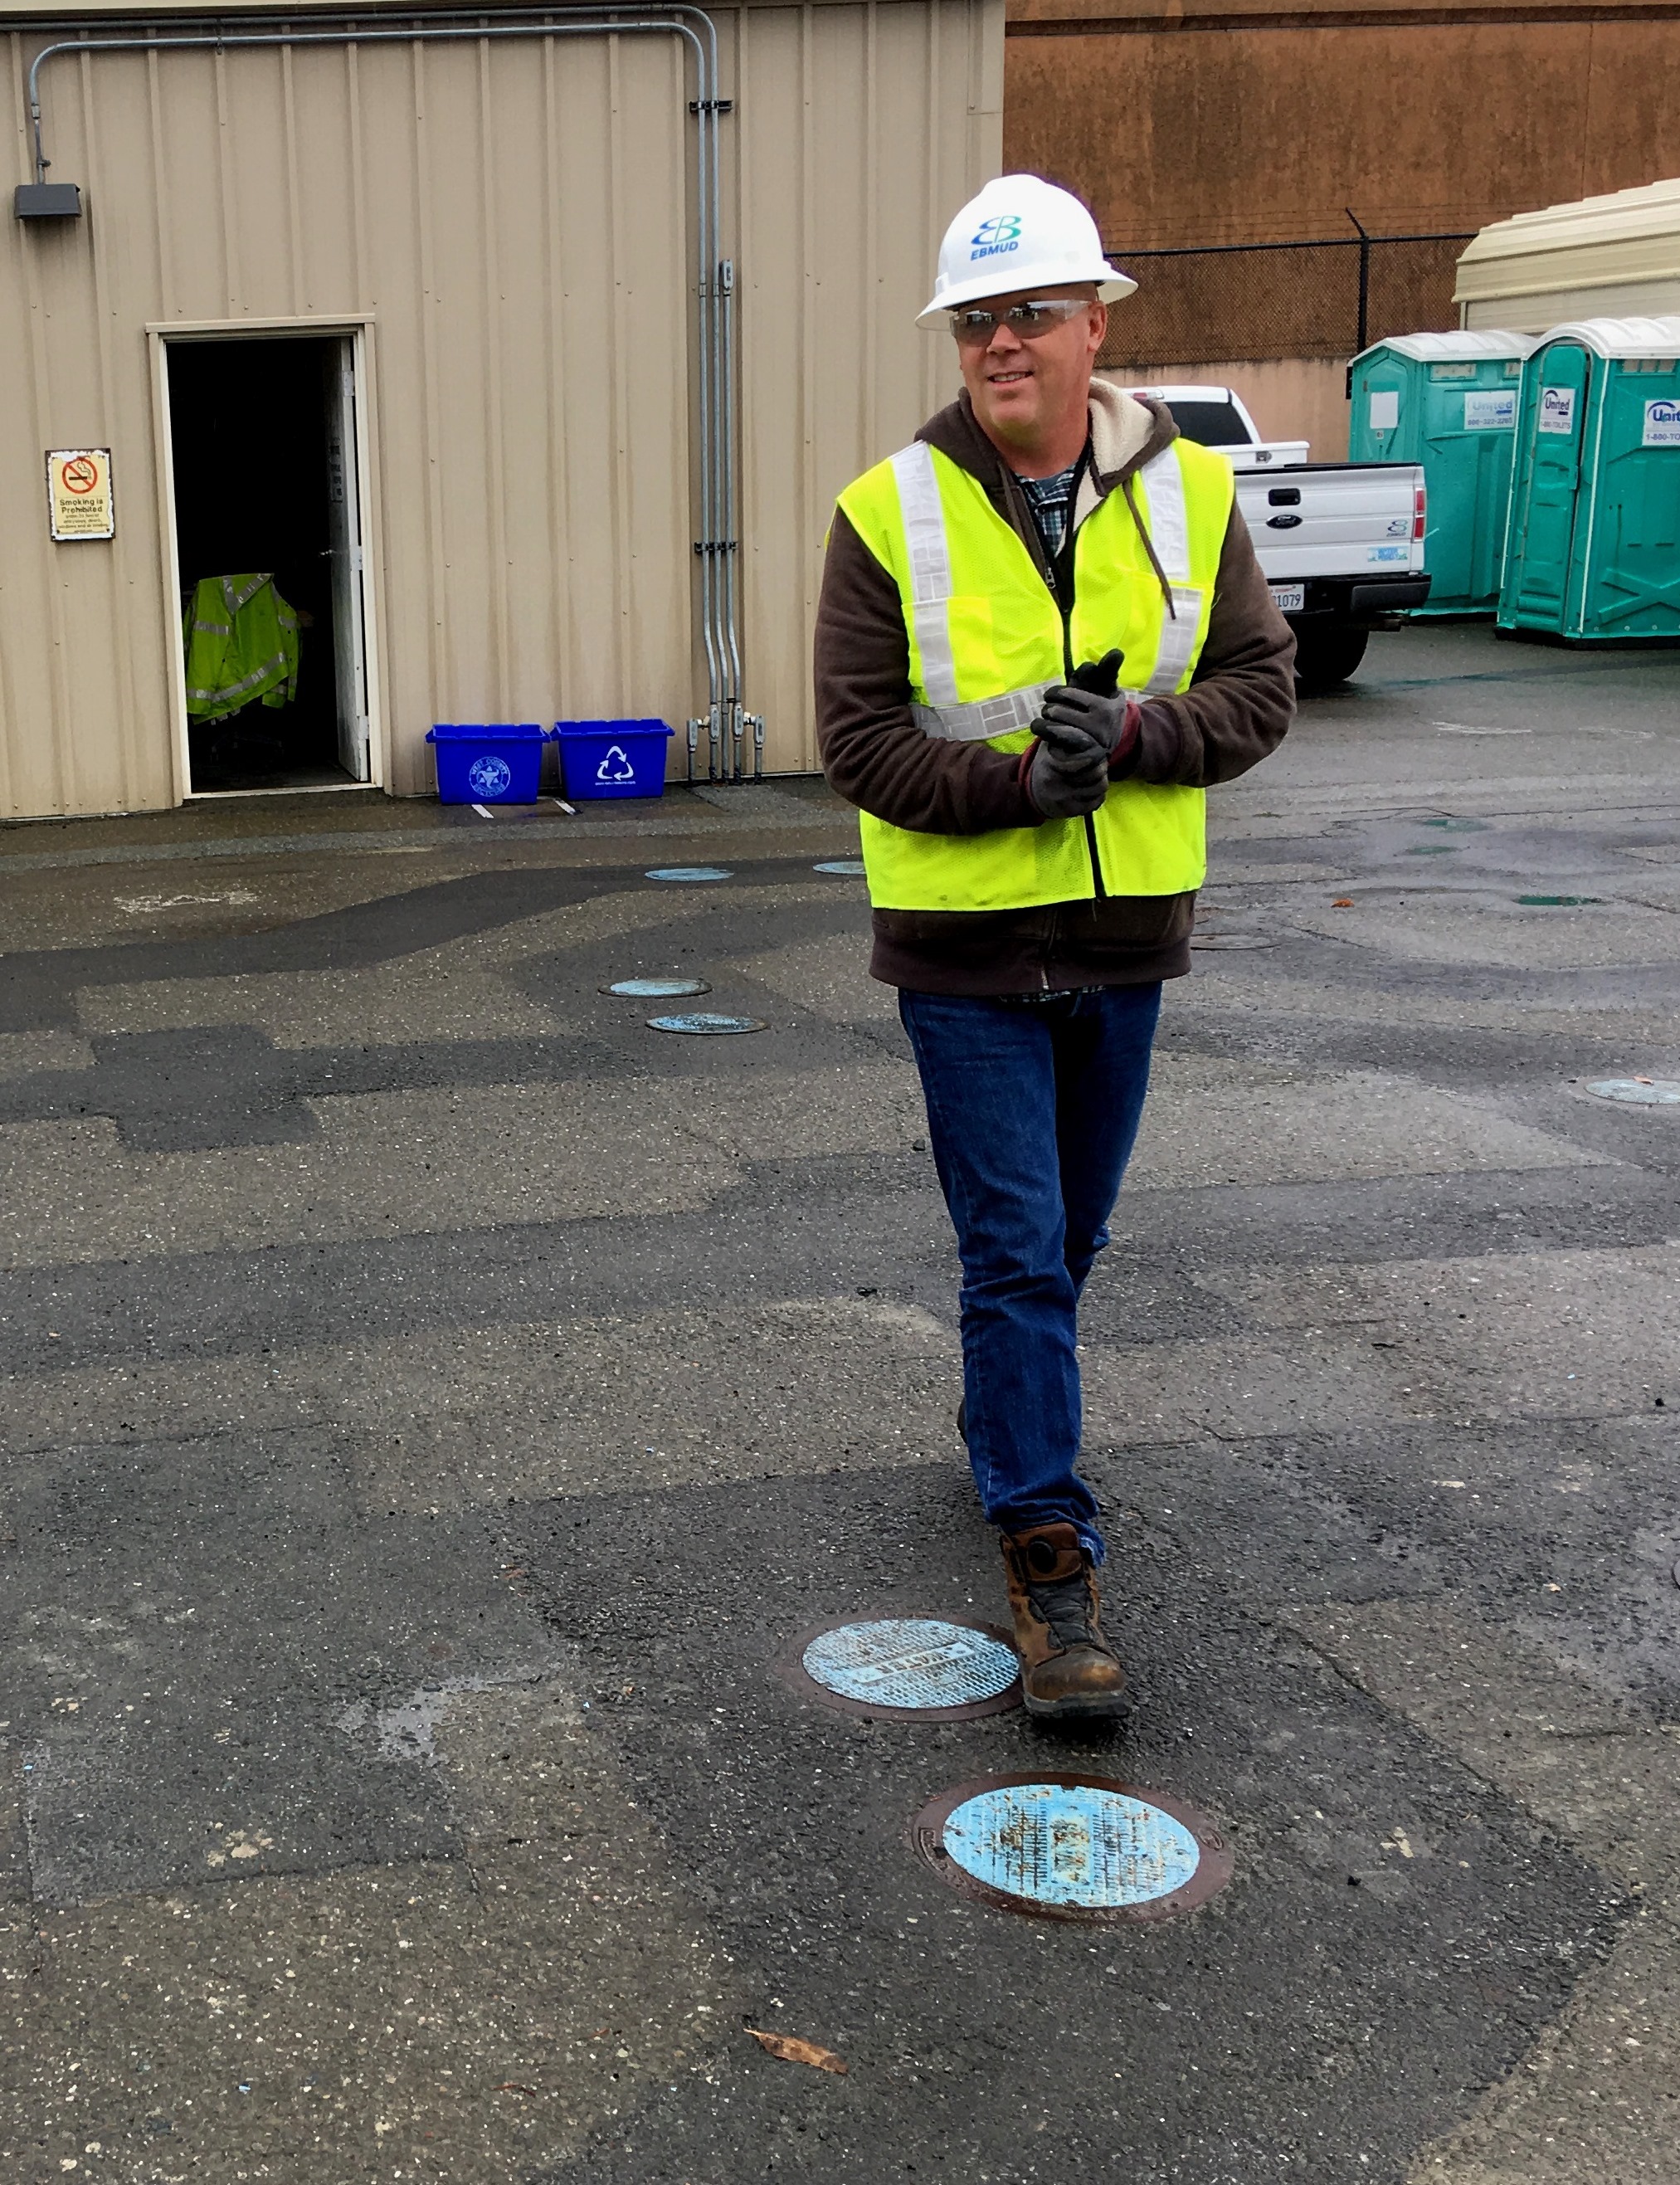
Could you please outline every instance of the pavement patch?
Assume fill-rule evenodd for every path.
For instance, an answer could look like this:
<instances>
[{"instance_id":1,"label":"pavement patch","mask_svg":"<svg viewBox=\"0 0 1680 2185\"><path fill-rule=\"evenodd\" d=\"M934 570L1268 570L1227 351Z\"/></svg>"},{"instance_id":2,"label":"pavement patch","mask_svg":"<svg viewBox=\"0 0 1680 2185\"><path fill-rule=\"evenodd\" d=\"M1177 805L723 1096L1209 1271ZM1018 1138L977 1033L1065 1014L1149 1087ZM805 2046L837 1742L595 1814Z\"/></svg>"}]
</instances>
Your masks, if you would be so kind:
<instances>
[{"instance_id":1,"label":"pavement patch","mask_svg":"<svg viewBox=\"0 0 1680 2185\"><path fill-rule=\"evenodd\" d=\"M458 2185L500 2185L572 2154L593 2125L617 2113L647 2087L710 2071L740 1986L609 1750L563 1683L539 1682L456 1695L438 1724L438 1775L457 1812L456 1856L290 1876L227 1864L198 1885L71 1908L0 1911L0 1970L8 2005L0 2038L0 2162L20 2185L34 2185L74 2160L93 2177L261 2179L268 2185L382 2185L396 2175Z\"/></svg>"},{"instance_id":2,"label":"pavement patch","mask_svg":"<svg viewBox=\"0 0 1680 2185\"><path fill-rule=\"evenodd\" d=\"M1499 1170L1569 1167L1594 1163L1603 1158L1503 1114L1491 1099L1441 1090L1410 1077L1376 1071L1325 1072L1307 1068L1206 1057L1158 1049L1152 1070L1152 1088L1127 1179L1127 1191L1236 1183L1247 1185Z\"/></svg>"},{"instance_id":3,"label":"pavement patch","mask_svg":"<svg viewBox=\"0 0 1680 2185\"><path fill-rule=\"evenodd\" d=\"M926 1125L913 1066L896 1060L860 1059L846 1075L846 1099L835 1104L836 1070L762 1070L727 1115L706 1112L686 1076L650 1077L636 1084L633 1098L606 1098L599 1078L332 1096L304 1103L317 1127L310 1141L181 1152L133 1150L103 1118L0 1125L0 1204L8 1210L5 1263L9 1267L332 1240L438 1233L512 1224L697 1211L741 1182L747 1161L909 1149Z\"/></svg>"},{"instance_id":4,"label":"pavement patch","mask_svg":"<svg viewBox=\"0 0 1680 2185\"><path fill-rule=\"evenodd\" d=\"M1591 2177L1624 2185L1667 2185L1672 2173L1680 2047L1680 1724L1662 1725L1604 1698L1517 1634L1443 1603L1376 1602L1292 1612L1288 1620L1357 1685L1411 1718L1499 1791L1513 1797L1633 1893L1634 1913L1605 1962L1588 1965L1566 2009L1508 2075L1501 2075L1455 2132L1420 2154L1406 2174L1409 2185L1576 2185Z\"/></svg>"}]
</instances>

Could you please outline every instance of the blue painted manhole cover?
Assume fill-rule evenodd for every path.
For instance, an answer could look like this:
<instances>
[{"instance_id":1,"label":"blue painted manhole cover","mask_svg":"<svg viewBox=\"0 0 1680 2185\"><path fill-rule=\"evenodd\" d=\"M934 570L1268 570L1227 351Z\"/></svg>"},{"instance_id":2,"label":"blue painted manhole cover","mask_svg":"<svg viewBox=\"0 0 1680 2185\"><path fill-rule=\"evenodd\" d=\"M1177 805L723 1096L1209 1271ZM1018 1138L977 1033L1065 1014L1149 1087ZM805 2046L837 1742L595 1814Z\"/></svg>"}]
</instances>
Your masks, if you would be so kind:
<instances>
[{"instance_id":1,"label":"blue painted manhole cover","mask_svg":"<svg viewBox=\"0 0 1680 2185\"><path fill-rule=\"evenodd\" d=\"M1618 1103L1655 1106L1680 1105L1680 1081L1638 1077L1588 1081L1586 1090L1597 1097Z\"/></svg>"},{"instance_id":2,"label":"blue painted manhole cover","mask_svg":"<svg viewBox=\"0 0 1680 2185\"><path fill-rule=\"evenodd\" d=\"M1225 1886L1233 1871L1231 1853L1214 1824L1178 1799L1092 1775L1024 1775L992 1778L964 1785L929 1802L913 1825L917 1848L952 1886L1000 1908L1059 1919L1102 1920L1161 1919L1192 1908Z\"/></svg>"},{"instance_id":3,"label":"blue painted manhole cover","mask_svg":"<svg viewBox=\"0 0 1680 2185\"><path fill-rule=\"evenodd\" d=\"M860 877L864 875L866 869L862 859L842 859L822 862L815 864L812 869L820 874L839 876Z\"/></svg>"},{"instance_id":4,"label":"blue painted manhole cover","mask_svg":"<svg viewBox=\"0 0 1680 2185\"><path fill-rule=\"evenodd\" d=\"M962 1716L1019 1705L1019 1665L1013 1649L1001 1635L985 1626L935 1618L896 1617L851 1622L823 1629L807 1638L797 1657L801 1681L816 1688L814 1696L871 1715Z\"/></svg>"},{"instance_id":5,"label":"blue painted manhole cover","mask_svg":"<svg viewBox=\"0 0 1680 2185\"><path fill-rule=\"evenodd\" d=\"M644 876L652 880L665 882L706 882L724 880L733 876L730 869L707 866L652 869L648 870Z\"/></svg>"},{"instance_id":6,"label":"blue painted manhole cover","mask_svg":"<svg viewBox=\"0 0 1680 2185\"><path fill-rule=\"evenodd\" d=\"M664 1032L708 1036L757 1032L768 1027L763 1020L707 1012L693 1012L654 1016L646 1020L650 1028Z\"/></svg>"},{"instance_id":7,"label":"blue painted manhole cover","mask_svg":"<svg viewBox=\"0 0 1680 2185\"><path fill-rule=\"evenodd\" d=\"M641 999L656 999L701 995L712 991L708 981L695 978L667 977L644 977L626 979L602 986L599 991L611 996Z\"/></svg>"}]
</instances>

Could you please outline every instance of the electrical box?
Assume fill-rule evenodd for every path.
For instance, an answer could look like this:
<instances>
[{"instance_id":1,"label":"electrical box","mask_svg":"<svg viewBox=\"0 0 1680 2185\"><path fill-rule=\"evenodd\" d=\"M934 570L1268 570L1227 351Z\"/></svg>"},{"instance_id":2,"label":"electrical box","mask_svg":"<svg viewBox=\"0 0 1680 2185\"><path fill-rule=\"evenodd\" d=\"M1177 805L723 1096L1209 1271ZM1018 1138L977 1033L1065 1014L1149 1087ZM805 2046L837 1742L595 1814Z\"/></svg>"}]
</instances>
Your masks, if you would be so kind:
<instances>
[{"instance_id":1,"label":"electrical box","mask_svg":"<svg viewBox=\"0 0 1680 2185\"><path fill-rule=\"evenodd\" d=\"M80 218L82 209L79 186L73 183L38 183L18 184L14 193L14 214L19 220Z\"/></svg>"}]
</instances>

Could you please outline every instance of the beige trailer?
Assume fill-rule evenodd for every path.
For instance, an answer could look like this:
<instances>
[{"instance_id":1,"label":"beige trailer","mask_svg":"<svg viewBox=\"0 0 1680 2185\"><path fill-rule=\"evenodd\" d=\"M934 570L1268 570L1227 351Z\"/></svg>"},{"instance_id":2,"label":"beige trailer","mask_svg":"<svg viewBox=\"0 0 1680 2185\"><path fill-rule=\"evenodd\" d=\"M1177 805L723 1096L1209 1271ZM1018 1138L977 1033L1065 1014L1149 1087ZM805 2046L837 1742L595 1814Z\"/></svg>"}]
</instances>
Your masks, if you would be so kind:
<instances>
[{"instance_id":1,"label":"beige trailer","mask_svg":"<svg viewBox=\"0 0 1680 2185\"><path fill-rule=\"evenodd\" d=\"M1000 165L1003 0L817 0L786 6L628 7L337 20L325 10L204 22L118 9L8 35L18 203L0 215L0 818L157 808L249 783L429 792L433 723L660 715L694 737L699 770L812 766L807 645L829 505L846 480L899 444L956 383L950 344L914 328L945 220ZM189 724L181 617L199 578L271 570L304 626L295 702L209 726ZM40 62L41 165L29 126L31 64Z\"/></svg>"},{"instance_id":2,"label":"beige trailer","mask_svg":"<svg viewBox=\"0 0 1680 2185\"><path fill-rule=\"evenodd\" d=\"M1680 312L1680 180L1672 180L1528 212L1493 224L1478 232L1459 260L1455 294L1463 327L1542 333L1560 322L1599 317L1661 316Z\"/></svg>"}]
</instances>

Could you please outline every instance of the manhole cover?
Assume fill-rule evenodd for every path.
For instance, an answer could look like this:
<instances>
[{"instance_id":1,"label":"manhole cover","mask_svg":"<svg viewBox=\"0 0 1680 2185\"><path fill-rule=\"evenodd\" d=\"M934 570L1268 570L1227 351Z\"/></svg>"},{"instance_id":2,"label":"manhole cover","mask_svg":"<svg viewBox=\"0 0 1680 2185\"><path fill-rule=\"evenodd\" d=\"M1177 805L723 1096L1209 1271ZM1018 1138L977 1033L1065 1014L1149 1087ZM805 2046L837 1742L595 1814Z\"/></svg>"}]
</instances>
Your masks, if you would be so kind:
<instances>
[{"instance_id":1,"label":"manhole cover","mask_svg":"<svg viewBox=\"0 0 1680 2185\"><path fill-rule=\"evenodd\" d=\"M917 1818L913 1833L918 1851L953 1887L997 1908L1052 1918L1101 1921L1159 1920L1191 1909L1221 1889L1232 1875L1232 1858L1222 1836L1208 1819L1178 1799L1095 1776L1025 1774L971 1781L929 1802Z\"/></svg>"},{"instance_id":2,"label":"manhole cover","mask_svg":"<svg viewBox=\"0 0 1680 2185\"><path fill-rule=\"evenodd\" d=\"M1596 1097L1620 1103L1657 1106L1680 1105L1680 1081L1644 1078L1619 1078L1590 1081L1586 1089Z\"/></svg>"},{"instance_id":3,"label":"manhole cover","mask_svg":"<svg viewBox=\"0 0 1680 2185\"><path fill-rule=\"evenodd\" d=\"M1529 894L1519 896L1516 899L1519 904L1525 907L1577 907L1602 904L1605 899L1576 895Z\"/></svg>"},{"instance_id":4,"label":"manhole cover","mask_svg":"<svg viewBox=\"0 0 1680 2185\"><path fill-rule=\"evenodd\" d=\"M864 876L866 868L862 859L843 859L818 863L812 869L818 873L840 876L854 877Z\"/></svg>"},{"instance_id":5,"label":"manhole cover","mask_svg":"<svg viewBox=\"0 0 1680 2185\"><path fill-rule=\"evenodd\" d=\"M598 991L607 995L639 999L667 998L701 995L712 991L709 982L697 978L648 977L627 979L602 986Z\"/></svg>"},{"instance_id":6,"label":"manhole cover","mask_svg":"<svg viewBox=\"0 0 1680 2185\"><path fill-rule=\"evenodd\" d=\"M1189 946L1195 950L1256 950L1270 948L1276 944L1274 937L1215 932L1192 932Z\"/></svg>"},{"instance_id":7,"label":"manhole cover","mask_svg":"<svg viewBox=\"0 0 1680 2185\"><path fill-rule=\"evenodd\" d=\"M1004 1635L991 1626L949 1618L885 1617L831 1625L802 1635L784 1662L795 1687L827 1704L873 1718L964 1719L1019 1706L1019 1660Z\"/></svg>"},{"instance_id":8,"label":"manhole cover","mask_svg":"<svg viewBox=\"0 0 1680 2185\"><path fill-rule=\"evenodd\" d=\"M654 1016L646 1020L650 1028L664 1032L697 1035L717 1036L757 1032L767 1028L766 1020L707 1012L694 1012Z\"/></svg>"},{"instance_id":9,"label":"manhole cover","mask_svg":"<svg viewBox=\"0 0 1680 2185\"><path fill-rule=\"evenodd\" d=\"M1432 843L1408 846L1404 853L1415 856L1432 856L1460 853L1461 846L1445 843Z\"/></svg>"},{"instance_id":10,"label":"manhole cover","mask_svg":"<svg viewBox=\"0 0 1680 2185\"><path fill-rule=\"evenodd\" d=\"M707 866L654 869L648 870L644 876L654 881L686 883L721 881L733 876L730 869Z\"/></svg>"}]
</instances>

